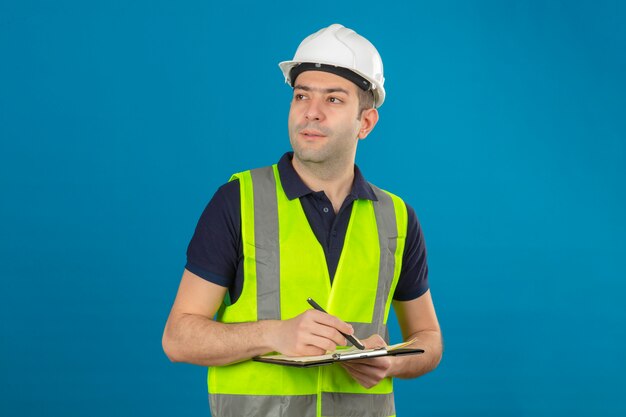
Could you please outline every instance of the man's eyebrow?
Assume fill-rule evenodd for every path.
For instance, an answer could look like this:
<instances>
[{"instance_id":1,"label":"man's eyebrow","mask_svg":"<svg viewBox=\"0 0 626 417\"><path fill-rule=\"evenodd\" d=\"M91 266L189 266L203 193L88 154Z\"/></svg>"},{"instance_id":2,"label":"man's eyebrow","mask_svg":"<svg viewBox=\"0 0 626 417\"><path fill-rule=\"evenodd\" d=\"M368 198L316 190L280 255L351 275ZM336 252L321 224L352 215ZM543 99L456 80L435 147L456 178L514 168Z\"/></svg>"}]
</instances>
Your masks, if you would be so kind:
<instances>
[{"instance_id":1,"label":"man's eyebrow","mask_svg":"<svg viewBox=\"0 0 626 417\"><path fill-rule=\"evenodd\" d=\"M324 89L320 88L312 87L304 85L299 85L299 84L294 86L294 90L298 89L298 90L319 92L326 93L326 94L339 92L344 94L349 95L349 91L343 88L339 87L324 88Z\"/></svg>"}]
</instances>

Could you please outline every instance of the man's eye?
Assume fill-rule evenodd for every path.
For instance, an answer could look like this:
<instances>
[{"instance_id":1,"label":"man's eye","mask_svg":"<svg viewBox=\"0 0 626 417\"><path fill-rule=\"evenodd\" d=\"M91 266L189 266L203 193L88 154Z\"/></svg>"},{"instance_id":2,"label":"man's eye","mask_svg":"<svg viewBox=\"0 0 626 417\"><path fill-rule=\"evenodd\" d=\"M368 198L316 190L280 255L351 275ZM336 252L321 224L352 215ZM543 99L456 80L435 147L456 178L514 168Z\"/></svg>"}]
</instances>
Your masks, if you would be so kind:
<instances>
[{"instance_id":1,"label":"man's eye","mask_svg":"<svg viewBox=\"0 0 626 417\"><path fill-rule=\"evenodd\" d=\"M294 96L295 100L301 100L305 99L305 96L302 94L297 94Z\"/></svg>"},{"instance_id":2,"label":"man's eye","mask_svg":"<svg viewBox=\"0 0 626 417\"><path fill-rule=\"evenodd\" d=\"M340 103L343 101L336 97L330 97L328 100L329 102L334 103Z\"/></svg>"}]
</instances>

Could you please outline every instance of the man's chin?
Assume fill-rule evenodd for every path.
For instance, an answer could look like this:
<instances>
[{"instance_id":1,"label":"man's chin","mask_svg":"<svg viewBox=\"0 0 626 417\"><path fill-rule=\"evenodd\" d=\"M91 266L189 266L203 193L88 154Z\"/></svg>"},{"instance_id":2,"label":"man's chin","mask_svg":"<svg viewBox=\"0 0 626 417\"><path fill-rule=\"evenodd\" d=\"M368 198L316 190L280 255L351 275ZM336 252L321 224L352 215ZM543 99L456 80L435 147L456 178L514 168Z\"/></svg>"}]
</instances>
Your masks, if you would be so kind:
<instances>
[{"instance_id":1,"label":"man's chin","mask_svg":"<svg viewBox=\"0 0 626 417\"><path fill-rule=\"evenodd\" d=\"M300 162L305 163L323 163L328 159L328 155L322 152L311 150L294 150L294 155Z\"/></svg>"}]
</instances>

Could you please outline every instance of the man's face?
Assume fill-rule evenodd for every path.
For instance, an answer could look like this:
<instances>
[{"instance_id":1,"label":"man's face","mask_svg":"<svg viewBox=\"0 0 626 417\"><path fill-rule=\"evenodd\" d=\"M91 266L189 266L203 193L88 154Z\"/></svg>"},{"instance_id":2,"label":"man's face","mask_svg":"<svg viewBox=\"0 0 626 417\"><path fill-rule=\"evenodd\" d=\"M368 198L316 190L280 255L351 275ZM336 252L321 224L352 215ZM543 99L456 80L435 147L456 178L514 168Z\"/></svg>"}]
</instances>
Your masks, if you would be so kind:
<instances>
[{"instance_id":1,"label":"man's face","mask_svg":"<svg viewBox=\"0 0 626 417\"><path fill-rule=\"evenodd\" d=\"M316 71L307 71L300 74L295 82L288 123L290 141L296 157L302 162L323 163L346 160L346 158L354 160L361 122L357 119L359 106L356 85L350 81L331 73Z\"/></svg>"}]
</instances>

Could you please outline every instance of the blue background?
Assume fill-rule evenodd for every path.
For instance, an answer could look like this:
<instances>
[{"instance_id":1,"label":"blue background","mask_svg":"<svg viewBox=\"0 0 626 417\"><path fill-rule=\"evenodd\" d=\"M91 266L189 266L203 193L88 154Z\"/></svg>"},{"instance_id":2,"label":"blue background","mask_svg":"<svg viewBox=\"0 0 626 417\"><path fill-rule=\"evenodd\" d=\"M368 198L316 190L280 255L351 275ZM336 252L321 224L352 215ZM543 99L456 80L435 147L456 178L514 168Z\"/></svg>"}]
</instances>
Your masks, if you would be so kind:
<instances>
[{"instance_id":1,"label":"blue background","mask_svg":"<svg viewBox=\"0 0 626 417\"><path fill-rule=\"evenodd\" d=\"M335 21L357 30L376 45L385 61L387 98L376 130L359 146L358 163L370 181L403 196L417 211L428 241L431 287L445 339L444 360L434 373L412 381L395 381L399 416L626 416L626 309L623 299L626 288L626 2L616 1L411 2L296 2L234 3L143 1L56 2L2 1L0 8L0 298L0 414L4 416L208 416L204 368L169 362L161 350L161 335L185 262L185 251L199 215L217 187L237 171L275 162L288 147L286 123L290 94L276 63L291 58L302 37Z\"/></svg>"}]
</instances>

